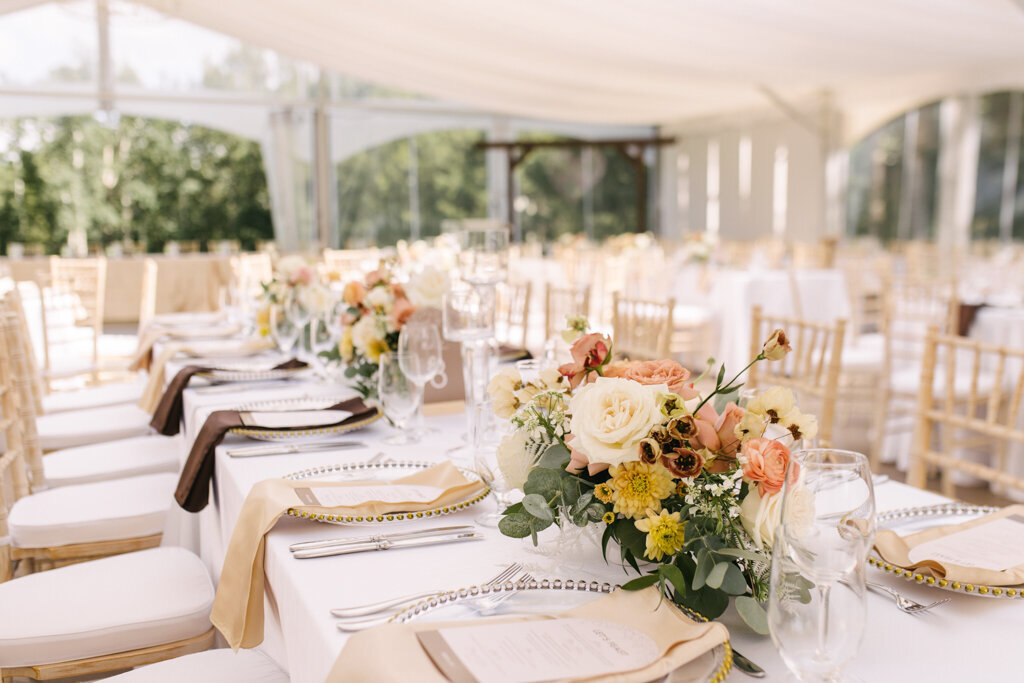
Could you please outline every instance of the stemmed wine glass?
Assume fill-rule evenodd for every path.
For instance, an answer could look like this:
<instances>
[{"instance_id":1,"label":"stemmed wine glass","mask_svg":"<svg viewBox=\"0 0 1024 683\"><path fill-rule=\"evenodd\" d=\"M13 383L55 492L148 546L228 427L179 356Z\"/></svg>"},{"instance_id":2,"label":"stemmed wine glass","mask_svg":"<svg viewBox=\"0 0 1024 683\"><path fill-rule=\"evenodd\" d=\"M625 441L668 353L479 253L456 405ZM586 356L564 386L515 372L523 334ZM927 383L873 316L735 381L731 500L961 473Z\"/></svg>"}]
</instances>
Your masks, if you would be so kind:
<instances>
[{"instance_id":1,"label":"stemmed wine glass","mask_svg":"<svg viewBox=\"0 0 1024 683\"><path fill-rule=\"evenodd\" d=\"M477 432L475 425L478 404L486 397L486 385L489 379L490 369L489 339L494 336L495 310L494 288L469 286L464 284L454 284L452 288L443 298L443 333L446 340L461 342L468 431L471 441Z\"/></svg>"},{"instance_id":2,"label":"stemmed wine glass","mask_svg":"<svg viewBox=\"0 0 1024 683\"><path fill-rule=\"evenodd\" d=\"M442 356L442 341L436 324L424 322L410 321L401 330L398 342L398 352L403 371L413 382L419 395L419 408L414 419L418 432L422 434L437 431L422 426L423 393L426 383L438 375L444 368Z\"/></svg>"},{"instance_id":3,"label":"stemmed wine glass","mask_svg":"<svg viewBox=\"0 0 1024 683\"><path fill-rule=\"evenodd\" d=\"M772 639L789 669L802 681L841 681L843 670L857 652L863 635L865 622L865 562L875 536L875 505L871 473L866 456L857 452L820 448L798 451L791 459L782 491L780 522L775 533L771 572L768 620Z\"/></svg>"},{"instance_id":4,"label":"stemmed wine glass","mask_svg":"<svg viewBox=\"0 0 1024 683\"><path fill-rule=\"evenodd\" d=\"M384 414L400 432L384 439L385 443L399 445L411 444L418 441L419 437L406 429L407 421L417 412L420 402L416 385L403 371L402 353L397 352L386 352L380 355L378 373L378 396L381 402Z\"/></svg>"},{"instance_id":5,"label":"stemmed wine glass","mask_svg":"<svg viewBox=\"0 0 1024 683\"><path fill-rule=\"evenodd\" d=\"M336 336L326 316L322 315L310 319L310 344L317 371L324 379L328 379L328 370L327 361L322 358L320 354L329 351L336 346L340 335Z\"/></svg>"},{"instance_id":6,"label":"stemmed wine glass","mask_svg":"<svg viewBox=\"0 0 1024 683\"><path fill-rule=\"evenodd\" d=\"M288 318L298 330L298 351L297 356L302 360L306 360L305 355L304 331L313 316L313 310L309 305L301 288L295 287L288 292L285 299L285 312Z\"/></svg>"},{"instance_id":7,"label":"stemmed wine glass","mask_svg":"<svg viewBox=\"0 0 1024 683\"><path fill-rule=\"evenodd\" d=\"M285 312L282 306L278 304L274 304L270 306L270 320L271 332L280 352L285 355L290 354L297 341L300 333L300 328L296 326Z\"/></svg>"}]
</instances>

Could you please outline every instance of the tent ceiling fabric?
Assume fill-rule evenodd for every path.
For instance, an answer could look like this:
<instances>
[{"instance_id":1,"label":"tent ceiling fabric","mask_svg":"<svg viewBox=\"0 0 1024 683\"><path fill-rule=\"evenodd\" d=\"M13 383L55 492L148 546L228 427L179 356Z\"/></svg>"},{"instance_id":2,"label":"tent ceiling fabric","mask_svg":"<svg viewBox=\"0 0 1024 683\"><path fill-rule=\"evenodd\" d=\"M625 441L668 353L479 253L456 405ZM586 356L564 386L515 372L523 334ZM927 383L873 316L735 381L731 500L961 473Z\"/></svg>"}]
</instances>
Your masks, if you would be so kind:
<instances>
[{"instance_id":1,"label":"tent ceiling fabric","mask_svg":"<svg viewBox=\"0 0 1024 683\"><path fill-rule=\"evenodd\" d=\"M485 111L581 122L628 124L676 123L726 113L763 109L770 106L764 87L796 106L820 102L824 91L849 118L847 138L909 106L954 93L1024 85L1024 8L1015 0L728 0L518 0L514 2L467 0L219 0L131 0L178 18L353 76L423 94L473 105ZM0 12L22 8L32 0L0 0Z\"/></svg>"}]
</instances>

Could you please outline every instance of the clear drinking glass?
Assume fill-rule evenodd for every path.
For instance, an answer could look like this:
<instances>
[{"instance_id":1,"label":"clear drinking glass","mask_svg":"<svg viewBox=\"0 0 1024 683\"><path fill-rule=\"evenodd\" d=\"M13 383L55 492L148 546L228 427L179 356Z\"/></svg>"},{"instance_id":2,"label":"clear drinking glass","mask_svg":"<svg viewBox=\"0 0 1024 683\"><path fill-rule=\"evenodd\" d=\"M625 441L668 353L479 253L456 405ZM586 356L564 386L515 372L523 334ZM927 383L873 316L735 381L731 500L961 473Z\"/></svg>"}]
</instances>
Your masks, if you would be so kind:
<instances>
[{"instance_id":1,"label":"clear drinking glass","mask_svg":"<svg viewBox=\"0 0 1024 683\"><path fill-rule=\"evenodd\" d=\"M443 298L443 333L446 340L461 342L467 417L467 432L470 437L475 433L477 406L486 396L486 387L490 374L490 348L488 342L494 335L495 309L495 293L493 287L474 287L463 284L454 286Z\"/></svg>"},{"instance_id":2,"label":"clear drinking glass","mask_svg":"<svg viewBox=\"0 0 1024 683\"><path fill-rule=\"evenodd\" d=\"M417 442L420 438L406 429L407 422L418 410L420 403L420 393L411 379L403 372L401 354L396 352L387 352L380 355L378 371L378 396L382 404L384 414L400 432L384 439L384 443L402 445Z\"/></svg>"},{"instance_id":3,"label":"clear drinking glass","mask_svg":"<svg viewBox=\"0 0 1024 683\"><path fill-rule=\"evenodd\" d=\"M438 375L444 368L441 336L436 324L425 322L408 322L401 331L398 342L398 350L403 371L414 383L420 395L420 408L415 417L414 423L419 434L435 432L436 430L422 427L423 393L426 383Z\"/></svg>"},{"instance_id":4,"label":"clear drinking glass","mask_svg":"<svg viewBox=\"0 0 1024 683\"><path fill-rule=\"evenodd\" d=\"M315 366L320 374L326 379L328 374L327 362L319 354L329 351L337 345L339 339L334 333L332 327L324 317L316 317L310 321L310 343L314 358Z\"/></svg>"},{"instance_id":5,"label":"clear drinking glass","mask_svg":"<svg viewBox=\"0 0 1024 683\"><path fill-rule=\"evenodd\" d=\"M279 350L284 354L289 354L294 347L300 334L300 330L285 313L281 305L275 305L270 306L270 319L271 331Z\"/></svg>"},{"instance_id":6,"label":"clear drinking glass","mask_svg":"<svg viewBox=\"0 0 1024 683\"><path fill-rule=\"evenodd\" d=\"M477 285L493 285L504 281L507 277L508 262L509 230L505 225L465 226L459 233L459 247L458 260L461 280Z\"/></svg>"},{"instance_id":7,"label":"clear drinking glass","mask_svg":"<svg viewBox=\"0 0 1024 683\"><path fill-rule=\"evenodd\" d=\"M841 681L843 670L855 656L863 636L865 620L865 562L875 536L875 506L871 474L866 456L852 451L818 448L793 453L782 492L780 520L775 532L768 615L772 640L789 669L802 681Z\"/></svg>"},{"instance_id":8,"label":"clear drinking glass","mask_svg":"<svg viewBox=\"0 0 1024 683\"><path fill-rule=\"evenodd\" d=\"M305 331L313 316L313 312L306 300L301 287L294 287L287 294L285 300L285 312L289 320L294 324L298 331L298 346L297 357L307 361Z\"/></svg>"},{"instance_id":9,"label":"clear drinking glass","mask_svg":"<svg viewBox=\"0 0 1024 683\"><path fill-rule=\"evenodd\" d=\"M502 433L502 426L494 412L492 400L486 398L475 406L474 432L472 432L473 467L486 485L490 488L497 508L490 512L481 512L476 519L476 523L489 527L496 527L503 516L501 513L508 504L507 499L509 488L497 459L497 451Z\"/></svg>"}]
</instances>

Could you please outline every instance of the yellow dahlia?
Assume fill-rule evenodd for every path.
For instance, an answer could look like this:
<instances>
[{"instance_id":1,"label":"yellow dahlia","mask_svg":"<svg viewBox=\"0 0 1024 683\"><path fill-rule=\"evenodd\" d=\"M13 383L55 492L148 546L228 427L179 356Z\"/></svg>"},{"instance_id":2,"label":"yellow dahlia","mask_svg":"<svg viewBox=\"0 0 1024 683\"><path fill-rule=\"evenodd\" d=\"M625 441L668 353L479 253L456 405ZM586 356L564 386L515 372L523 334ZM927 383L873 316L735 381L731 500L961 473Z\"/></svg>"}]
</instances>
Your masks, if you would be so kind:
<instances>
[{"instance_id":1,"label":"yellow dahlia","mask_svg":"<svg viewBox=\"0 0 1024 683\"><path fill-rule=\"evenodd\" d=\"M668 513L667 510L661 509L660 514L648 509L646 518L635 522L635 526L639 530L647 533L645 555L649 559L659 561L666 555L674 555L682 548L685 536L685 522L680 522L680 512Z\"/></svg>"},{"instance_id":2,"label":"yellow dahlia","mask_svg":"<svg viewBox=\"0 0 1024 683\"><path fill-rule=\"evenodd\" d=\"M602 520L607 524L612 524L616 519L616 515L612 512L607 512L603 515Z\"/></svg>"},{"instance_id":3,"label":"yellow dahlia","mask_svg":"<svg viewBox=\"0 0 1024 683\"><path fill-rule=\"evenodd\" d=\"M595 497L602 502L607 503L611 503L613 500L614 492L607 482L596 485L594 492Z\"/></svg>"},{"instance_id":4,"label":"yellow dahlia","mask_svg":"<svg viewBox=\"0 0 1024 683\"><path fill-rule=\"evenodd\" d=\"M640 461L634 461L610 467L611 478L608 483L613 491L612 498L615 512L634 519L641 519L649 508L656 512L661 511L661 501L669 496L675 489L675 483L669 470L660 464L650 464Z\"/></svg>"}]
</instances>

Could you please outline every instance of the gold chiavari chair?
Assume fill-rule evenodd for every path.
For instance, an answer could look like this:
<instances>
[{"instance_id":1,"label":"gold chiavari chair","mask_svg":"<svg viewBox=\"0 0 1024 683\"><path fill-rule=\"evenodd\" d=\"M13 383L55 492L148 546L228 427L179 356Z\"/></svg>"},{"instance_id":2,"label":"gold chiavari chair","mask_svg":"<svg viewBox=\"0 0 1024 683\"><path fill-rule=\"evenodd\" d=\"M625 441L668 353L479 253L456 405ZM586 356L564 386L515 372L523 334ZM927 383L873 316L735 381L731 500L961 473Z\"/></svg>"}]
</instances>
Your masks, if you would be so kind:
<instances>
[{"instance_id":1,"label":"gold chiavari chair","mask_svg":"<svg viewBox=\"0 0 1024 683\"><path fill-rule=\"evenodd\" d=\"M955 283L904 278L889 280L884 286L885 313L882 323L884 338L884 352L883 367L873 422L873 446L870 454L872 467L876 467L885 452L887 439L898 439L900 434L909 435L913 430L915 406L919 389L922 356L927 330L934 325L944 332L956 332L958 312Z\"/></svg>"},{"instance_id":2,"label":"gold chiavari chair","mask_svg":"<svg viewBox=\"0 0 1024 683\"><path fill-rule=\"evenodd\" d=\"M908 484L924 488L929 468L938 468L943 493L951 498L954 494L952 473L961 472L993 484L1024 492L1024 417L1021 412L1024 395L1024 348L1010 348L941 332L936 326L928 330L923 351L921 381L916 406L916 421L908 477ZM967 457L971 450L979 448L989 457L990 462L980 462Z\"/></svg>"},{"instance_id":3,"label":"gold chiavari chair","mask_svg":"<svg viewBox=\"0 0 1024 683\"><path fill-rule=\"evenodd\" d=\"M557 287L547 282L545 290L544 329L544 339L547 340L557 336L565 329L567 316L585 316L589 317L591 289L589 285L570 287Z\"/></svg>"},{"instance_id":4,"label":"gold chiavari chair","mask_svg":"<svg viewBox=\"0 0 1024 683\"><path fill-rule=\"evenodd\" d=\"M525 349L527 344L529 316L532 287L530 281L520 283L500 283L497 288L496 313L496 339L501 343L521 349Z\"/></svg>"},{"instance_id":5,"label":"gold chiavari chair","mask_svg":"<svg viewBox=\"0 0 1024 683\"><path fill-rule=\"evenodd\" d=\"M748 373L745 385L749 388L764 388L774 385L790 388L797 396L803 411L815 413L818 421L818 439L822 446L832 446L836 405L839 394L842 359L846 320L838 320L833 323L821 323L794 317L765 316L759 307L754 307L752 314L751 358L755 357L775 329L783 329L790 341L793 351L780 360L755 363Z\"/></svg>"},{"instance_id":6,"label":"gold chiavari chair","mask_svg":"<svg viewBox=\"0 0 1024 683\"><path fill-rule=\"evenodd\" d=\"M52 256L50 260L50 281L43 298L44 376L48 387L51 380L85 374L91 375L93 383L99 382L100 357L99 344L102 332L106 283L106 261L104 257L75 259ZM85 363L68 365L60 361L76 355L83 342L91 344L91 355Z\"/></svg>"},{"instance_id":7,"label":"gold chiavari chair","mask_svg":"<svg viewBox=\"0 0 1024 683\"><path fill-rule=\"evenodd\" d=\"M231 260L232 277L241 292L248 294L259 292L261 283L268 282L273 278L273 266L271 254L266 252L246 253L233 256Z\"/></svg>"},{"instance_id":8,"label":"gold chiavari chair","mask_svg":"<svg viewBox=\"0 0 1024 683\"><path fill-rule=\"evenodd\" d=\"M619 297L618 293L613 293L613 319L614 351L618 356L636 360L669 358L671 351L671 345L673 330L673 311L676 301L672 299L662 302Z\"/></svg>"},{"instance_id":9,"label":"gold chiavari chair","mask_svg":"<svg viewBox=\"0 0 1024 683\"><path fill-rule=\"evenodd\" d=\"M361 280L366 274L378 267L381 256L380 250L375 248L369 249L343 249L339 250L325 249L322 255L325 270L329 273L336 273L341 281Z\"/></svg>"}]
</instances>

